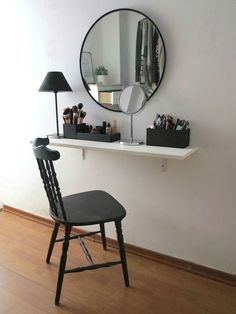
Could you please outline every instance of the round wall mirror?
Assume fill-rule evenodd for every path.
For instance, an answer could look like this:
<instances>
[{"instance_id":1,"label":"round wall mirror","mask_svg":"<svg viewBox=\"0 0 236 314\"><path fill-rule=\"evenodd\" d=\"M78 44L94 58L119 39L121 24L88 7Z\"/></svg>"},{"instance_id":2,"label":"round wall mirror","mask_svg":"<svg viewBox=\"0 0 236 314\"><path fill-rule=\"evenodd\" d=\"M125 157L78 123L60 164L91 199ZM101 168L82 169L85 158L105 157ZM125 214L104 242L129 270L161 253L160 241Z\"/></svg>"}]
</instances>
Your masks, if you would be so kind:
<instances>
[{"instance_id":1,"label":"round wall mirror","mask_svg":"<svg viewBox=\"0 0 236 314\"><path fill-rule=\"evenodd\" d=\"M83 82L86 89L92 98L100 105L107 109L114 111L121 111L118 103L121 92L128 86L136 84L141 86L146 96L146 100L150 99L160 85L165 69L166 57L164 41L159 30L152 20L142 13L132 9L118 9L107 13L100 17L91 27L86 35L81 48L80 57L80 70Z\"/></svg>"},{"instance_id":2,"label":"round wall mirror","mask_svg":"<svg viewBox=\"0 0 236 314\"><path fill-rule=\"evenodd\" d=\"M121 144L126 145L138 145L143 143L142 141L134 139L133 134L133 115L137 113L142 110L146 102L146 97L145 93L143 89L140 85L133 85L125 88L121 93L119 99L119 107L122 112L128 115L130 115L131 119L130 130L130 138L120 141Z\"/></svg>"}]
</instances>

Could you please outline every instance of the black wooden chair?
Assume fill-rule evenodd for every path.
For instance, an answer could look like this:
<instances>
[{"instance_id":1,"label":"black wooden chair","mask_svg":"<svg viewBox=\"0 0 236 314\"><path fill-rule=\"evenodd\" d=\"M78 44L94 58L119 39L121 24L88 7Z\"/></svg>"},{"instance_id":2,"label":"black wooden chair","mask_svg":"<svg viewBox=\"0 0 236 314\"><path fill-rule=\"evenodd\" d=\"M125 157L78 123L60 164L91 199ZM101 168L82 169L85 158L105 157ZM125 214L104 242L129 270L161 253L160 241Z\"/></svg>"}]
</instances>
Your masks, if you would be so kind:
<instances>
[{"instance_id":1,"label":"black wooden chair","mask_svg":"<svg viewBox=\"0 0 236 314\"><path fill-rule=\"evenodd\" d=\"M122 232L121 223L122 219L126 216L126 212L122 205L109 194L100 190L95 190L84 192L62 197L53 163L60 158L60 153L47 147L49 140L48 138L35 138L33 145L33 151L36 158L49 203L49 211L51 216L55 223L50 242L47 255L46 262L49 263L55 242L63 241L58 276L55 300L55 304L59 305L64 274L96 269L103 267L107 267L121 264L122 267L125 285L129 287L129 282L125 250ZM82 239L85 236L90 236L97 233L101 233L101 237L104 249L106 249L106 240L104 223L113 221L115 224L120 256L120 260L102 263L98 264L94 264L92 259ZM88 261L90 265L70 269L66 269L67 254L69 243L71 239L78 239ZM72 234L71 231L73 226L81 226L94 225L96 224L100 226L99 230L76 235ZM58 230L60 225L64 226L65 233L63 239L57 239Z\"/></svg>"}]
</instances>

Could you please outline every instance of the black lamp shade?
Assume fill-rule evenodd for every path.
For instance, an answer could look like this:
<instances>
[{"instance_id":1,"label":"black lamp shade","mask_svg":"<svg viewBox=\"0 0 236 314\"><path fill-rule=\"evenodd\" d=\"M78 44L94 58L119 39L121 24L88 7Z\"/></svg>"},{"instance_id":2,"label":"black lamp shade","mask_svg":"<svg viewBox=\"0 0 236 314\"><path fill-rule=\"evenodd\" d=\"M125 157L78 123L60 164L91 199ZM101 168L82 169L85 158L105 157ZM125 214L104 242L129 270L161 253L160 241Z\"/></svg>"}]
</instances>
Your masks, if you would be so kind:
<instances>
[{"instance_id":1,"label":"black lamp shade","mask_svg":"<svg viewBox=\"0 0 236 314\"><path fill-rule=\"evenodd\" d=\"M62 92L68 92L73 90L71 88L64 76L62 72L54 71L52 72L48 72L42 84L39 89L40 92L51 92L49 91L56 93L61 91Z\"/></svg>"},{"instance_id":2,"label":"black lamp shade","mask_svg":"<svg viewBox=\"0 0 236 314\"><path fill-rule=\"evenodd\" d=\"M62 72L58 72L54 71L52 72L48 72L42 84L39 89L40 92L54 92L55 96L55 101L56 117L57 135L58 139L60 137L59 135L58 116L57 95L58 92L67 92L72 91L72 90L64 76Z\"/></svg>"}]
</instances>

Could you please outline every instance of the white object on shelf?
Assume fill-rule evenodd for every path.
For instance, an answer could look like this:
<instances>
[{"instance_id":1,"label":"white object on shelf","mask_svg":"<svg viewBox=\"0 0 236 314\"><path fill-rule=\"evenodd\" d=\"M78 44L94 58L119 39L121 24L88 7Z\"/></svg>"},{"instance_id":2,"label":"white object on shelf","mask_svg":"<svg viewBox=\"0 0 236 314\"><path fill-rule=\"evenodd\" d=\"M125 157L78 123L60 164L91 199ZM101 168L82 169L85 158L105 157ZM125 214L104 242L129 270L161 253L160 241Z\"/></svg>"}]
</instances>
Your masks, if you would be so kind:
<instances>
[{"instance_id":1,"label":"white object on shelf","mask_svg":"<svg viewBox=\"0 0 236 314\"><path fill-rule=\"evenodd\" d=\"M135 146L124 146L117 142L106 142L88 141L72 139L56 139L52 138L54 139L50 139L50 145L60 147L65 147L78 149L82 149L82 158L85 159L85 150L98 150L103 151L112 152L135 155L139 156L154 157L162 159L161 167L162 171L166 171L166 159L172 159L183 160L185 159L197 151L198 149L197 147L177 148L154 146L143 145Z\"/></svg>"}]
</instances>

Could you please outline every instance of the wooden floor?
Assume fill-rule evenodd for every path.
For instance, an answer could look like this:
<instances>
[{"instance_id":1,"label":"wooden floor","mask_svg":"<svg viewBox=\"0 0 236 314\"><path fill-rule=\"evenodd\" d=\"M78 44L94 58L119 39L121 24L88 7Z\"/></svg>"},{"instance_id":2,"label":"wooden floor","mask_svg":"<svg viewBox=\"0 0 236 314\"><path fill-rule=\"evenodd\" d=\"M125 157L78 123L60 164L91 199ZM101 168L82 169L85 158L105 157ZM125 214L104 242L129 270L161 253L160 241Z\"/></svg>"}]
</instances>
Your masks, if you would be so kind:
<instances>
[{"instance_id":1,"label":"wooden floor","mask_svg":"<svg viewBox=\"0 0 236 314\"><path fill-rule=\"evenodd\" d=\"M236 288L210 280L140 257L128 254L128 263L131 287L125 288L120 265L105 269L73 274L65 274L60 307L54 306L55 288L61 244L57 244L50 265L45 264L45 257L51 232L51 228L38 223L24 219L3 211L0 215L0 314L72 313L85 314L153 314L227 314L236 314ZM95 261L99 261L117 258L117 251L110 249L106 252L102 250L100 244L87 240L87 245ZM81 263L86 263L77 240L73 240L69 250L68 266L77 266Z\"/></svg>"}]
</instances>

